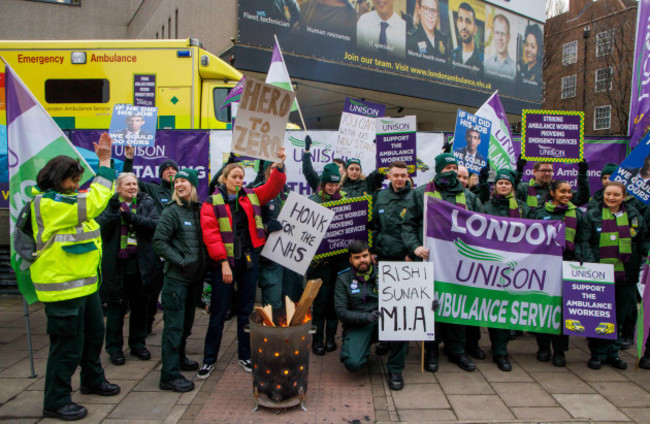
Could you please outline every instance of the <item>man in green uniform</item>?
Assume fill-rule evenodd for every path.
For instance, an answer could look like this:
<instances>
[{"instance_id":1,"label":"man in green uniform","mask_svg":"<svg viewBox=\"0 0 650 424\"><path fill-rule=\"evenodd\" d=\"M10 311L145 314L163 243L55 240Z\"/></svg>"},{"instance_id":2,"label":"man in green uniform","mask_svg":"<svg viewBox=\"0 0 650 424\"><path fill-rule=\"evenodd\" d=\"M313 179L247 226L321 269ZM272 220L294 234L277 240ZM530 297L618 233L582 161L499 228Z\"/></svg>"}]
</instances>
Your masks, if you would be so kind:
<instances>
[{"instance_id":1,"label":"man in green uniform","mask_svg":"<svg viewBox=\"0 0 650 424\"><path fill-rule=\"evenodd\" d=\"M457 178L458 165L454 155L447 153L442 153L435 158L435 168L436 174L433 180L427 184L417 188L408 204L402 225L402 239L405 245L416 257L422 260L427 260L429 256L429 251L423 244L423 225L425 196L428 195L446 201L475 212L484 212L480 200L465 188ZM450 361L457 364L461 369L468 371L474 371L476 367L475 363L467 356L465 349L465 326L454 324L440 324L435 334L442 334L442 338L445 343L445 352L448 356ZM425 343L425 369L431 372L438 371L438 340L431 342Z\"/></svg>"},{"instance_id":2,"label":"man in green uniform","mask_svg":"<svg viewBox=\"0 0 650 424\"><path fill-rule=\"evenodd\" d=\"M358 240L351 243L348 249L350 268L341 272L336 282L334 304L338 317L343 324L343 341L340 357L346 368L353 372L357 372L367 365L371 344L378 341L378 320L380 316L378 305L377 268L373 266L371 256L366 242ZM387 363L389 387L393 390L401 390L404 385L402 374L408 342L390 342L390 355Z\"/></svg>"},{"instance_id":3,"label":"man in green uniform","mask_svg":"<svg viewBox=\"0 0 650 424\"><path fill-rule=\"evenodd\" d=\"M526 203L529 207L534 208L543 205L549 192L549 187L553 179L554 171L552 162L535 162L533 169L533 174L534 178L526 182L520 182L516 187L516 198ZM590 187L587 174L588 168L587 162L583 161L578 163L578 190L573 192L573 199L572 203L578 206L584 205L589 201L590 193ZM521 181L526 163L525 159L520 158L517 162L517 170L516 181Z\"/></svg>"}]
</instances>

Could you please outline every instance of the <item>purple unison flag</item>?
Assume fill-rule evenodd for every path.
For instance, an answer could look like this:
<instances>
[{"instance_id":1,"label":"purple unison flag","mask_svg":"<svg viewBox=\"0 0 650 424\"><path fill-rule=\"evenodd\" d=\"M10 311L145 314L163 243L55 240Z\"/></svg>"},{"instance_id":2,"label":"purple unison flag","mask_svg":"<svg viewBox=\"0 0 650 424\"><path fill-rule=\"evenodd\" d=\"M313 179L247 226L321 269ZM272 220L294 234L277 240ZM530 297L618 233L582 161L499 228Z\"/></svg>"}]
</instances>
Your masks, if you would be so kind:
<instances>
[{"instance_id":1,"label":"purple unison flag","mask_svg":"<svg viewBox=\"0 0 650 424\"><path fill-rule=\"evenodd\" d=\"M630 104L630 117L628 134L631 138L630 143L630 148L634 148L650 127L650 79L643 77L643 71L650 57L650 0L639 0L637 22L634 63L632 79L632 90Z\"/></svg>"}]
</instances>

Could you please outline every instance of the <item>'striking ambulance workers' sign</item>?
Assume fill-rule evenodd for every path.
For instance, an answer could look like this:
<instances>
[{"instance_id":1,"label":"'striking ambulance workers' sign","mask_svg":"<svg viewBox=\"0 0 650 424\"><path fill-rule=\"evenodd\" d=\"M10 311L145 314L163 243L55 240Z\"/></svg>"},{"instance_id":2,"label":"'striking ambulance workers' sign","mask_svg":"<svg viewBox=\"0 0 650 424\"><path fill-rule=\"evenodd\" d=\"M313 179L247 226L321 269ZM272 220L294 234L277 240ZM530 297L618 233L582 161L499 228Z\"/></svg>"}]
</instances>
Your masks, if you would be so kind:
<instances>
[{"instance_id":1,"label":"'striking ambulance workers' sign","mask_svg":"<svg viewBox=\"0 0 650 424\"><path fill-rule=\"evenodd\" d=\"M116 104L114 108L109 130L109 135L113 140L113 145L153 146L155 142L158 109L155 107L135 106L126 104Z\"/></svg>"},{"instance_id":2,"label":"'striking ambulance workers' sign","mask_svg":"<svg viewBox=\"0 0 650 424\"><path fill-rule=\"evenodd\" d=\"M565 241L565 225L559 220L541 221L499 217L473 212L438 199L427 193L425 197L425 244L430 253L429 260L436 264L435 275L436 297L440 303L436 319L441 322L560 334L562 329L562 283L561 276L562 252Z\"/></svg>"},{"instance_id":3,"label":"'striking ambulance workers' sign","mask_svg":"<svg viewBox=\"0 0 650 424\"><path fill-rule=\"evenodd\" d=\"M435 314L432 309L432 303L434 299L433 270L433 262L385 262L381 261L378 265L379 309L380 313L379 328L379 340L386 341L429 341L435 339Z\"/></svg>"}]
</instances>

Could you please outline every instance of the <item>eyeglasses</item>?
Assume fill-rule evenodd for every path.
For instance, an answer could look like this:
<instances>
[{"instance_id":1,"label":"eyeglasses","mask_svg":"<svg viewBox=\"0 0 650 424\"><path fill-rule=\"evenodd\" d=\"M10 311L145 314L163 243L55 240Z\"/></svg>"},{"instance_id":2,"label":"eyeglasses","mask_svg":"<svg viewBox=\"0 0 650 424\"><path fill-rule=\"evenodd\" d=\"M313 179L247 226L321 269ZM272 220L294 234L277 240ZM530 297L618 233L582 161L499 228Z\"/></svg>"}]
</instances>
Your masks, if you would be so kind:
<instances>
[{"instance_id":1,"label":"eyeglasses","mask_svg":"<svg viewBox=\"0 0 650 424\"><path fill-rule=\"evenodd\" d=\"M551 170L547 169L540 169L535 172L546 173L553 173L553 172L552 168Z\"/></svg>"},{"instance_id":2,"label":"eyeglasses","mask_svg":"<svg viewBox=\"0 0 650 424\"><path fill-rule=\"evenodd\" d=\"M422 11L423 14L427 14L428 15L433 16L438 14L438 10L435 8L431 8L424 6L420 5L420 7Z\"/></svg>"}]
</instances>

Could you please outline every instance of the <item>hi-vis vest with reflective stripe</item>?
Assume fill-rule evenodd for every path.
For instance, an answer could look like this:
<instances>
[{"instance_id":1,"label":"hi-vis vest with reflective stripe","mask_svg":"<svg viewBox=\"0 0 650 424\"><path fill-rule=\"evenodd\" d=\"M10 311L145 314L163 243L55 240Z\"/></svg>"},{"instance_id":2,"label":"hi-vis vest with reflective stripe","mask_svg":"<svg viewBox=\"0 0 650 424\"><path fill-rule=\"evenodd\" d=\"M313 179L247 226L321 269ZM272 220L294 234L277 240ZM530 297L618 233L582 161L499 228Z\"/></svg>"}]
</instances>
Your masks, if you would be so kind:
<instances>
[{"instance_id":1,"label":"hi-vis vest with reflective stripe","mask_svg":"<svg viewBox=\"0 0 650 424\"><path fill-rule=\"evenodd\" d=\"M54 302L85 296L96 292L98 284L98 271L100 263L102 246L99 224L93 219L103 211L113 193L114 172L102 166L87 192L81 192L74 195L65 195L52 190L45 193L32 189L35 196L32 206L32 226L39 257L30 268L31 276L38 299L44 302Z\"/></svg>"}]
</instances>

